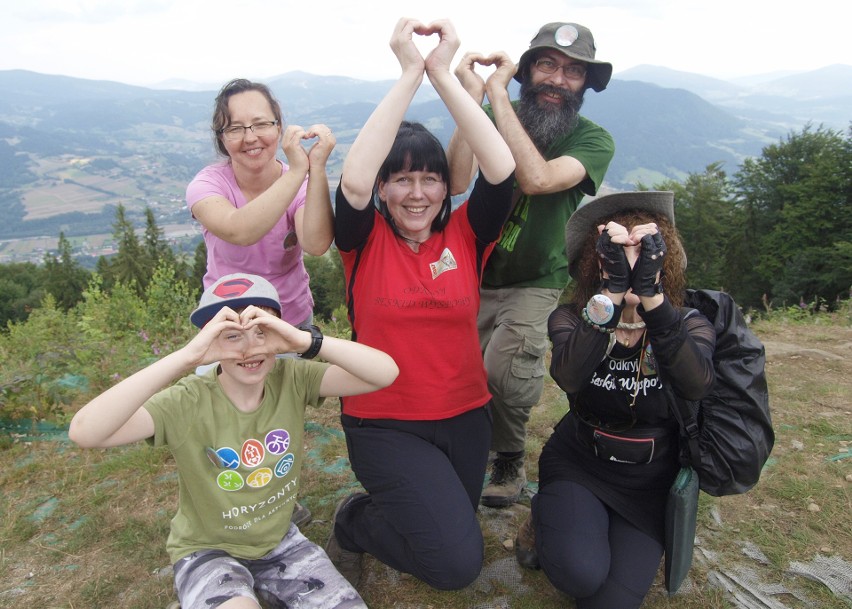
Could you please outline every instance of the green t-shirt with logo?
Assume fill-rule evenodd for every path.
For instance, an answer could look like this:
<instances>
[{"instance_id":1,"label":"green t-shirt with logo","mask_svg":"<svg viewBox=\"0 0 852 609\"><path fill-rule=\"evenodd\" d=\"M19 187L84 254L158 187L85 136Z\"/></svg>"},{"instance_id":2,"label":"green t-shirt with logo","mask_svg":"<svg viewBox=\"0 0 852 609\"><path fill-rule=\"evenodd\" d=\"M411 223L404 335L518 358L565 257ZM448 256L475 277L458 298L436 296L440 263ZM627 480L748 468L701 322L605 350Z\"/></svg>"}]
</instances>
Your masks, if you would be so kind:
<instances>
[{"instance_id":1,"label":"green t-shirt with logo","mask_svg":"<svg viewBox=\"0 0 852 609\"><path fill-rule=\"evenodd\" d=\"M196 550L220 549L237 558L256 559L270 552L286 534L297 495L301 467L305 406L318 404L320 383L329 364L280 357L265 380L263 400L258 409L250 413L240 412L226 396L218 382L215 368L200 376L190 375L153 396L144 404L155 422L155 435L148 441L156 446L167 446L175 458L179 480L179 501L177 513L172 520L167 550L173 563Z\"/></svg>"},{"instance_id":2,"label":"green t-shirt with logo","mask_svg":"<svg viewBox=\"0 0 852 609\"><path fill-rule=\"evenodd\" d=\"M503 228L501 236L487 263L482 284L484 288L525 287L564 288L569 280L568 267L565 251L565 227L570 215L576 210L585 194L594 195L601 185L615 150L613 138L606 130L580 115L577 126L569 133L557 139L552 145L546 156L548 160L564 156L576 158L586 169L587 177L575 187L560 192L531 196L521 194ZM493 121L493 113L489 105L484 108Z\"/></svg>"}]
</instances>

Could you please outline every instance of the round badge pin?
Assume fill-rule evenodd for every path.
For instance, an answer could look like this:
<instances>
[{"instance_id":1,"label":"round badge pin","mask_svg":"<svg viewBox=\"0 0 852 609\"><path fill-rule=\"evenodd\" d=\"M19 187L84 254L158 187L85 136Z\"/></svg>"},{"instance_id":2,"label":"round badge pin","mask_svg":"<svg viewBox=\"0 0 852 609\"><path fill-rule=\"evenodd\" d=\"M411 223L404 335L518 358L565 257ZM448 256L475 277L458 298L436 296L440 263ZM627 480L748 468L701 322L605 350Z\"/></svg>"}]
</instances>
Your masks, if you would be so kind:
<instances>
[{"instance_id":1,"label":"round badge pin","mask_svg":"<svg viewBox=\"0 0 852 609\"><path fill-rule=\"evenodd\" d=\"M563 25L557 29L554 36L555 42L561 46L570 46L579 38L579 32L573 25Z\"/></svg>"},{"instance_id":2,"label":"round badge pin","mask_svg":"<svg viewBox=\"0 0 852 609\"><path fill-rule=\"evenodd\" d=\"M590 321L597 325L604 325L613 319L614 311L614 305L610 298L602 294L596 294L590 298L586 306L586 313Z\"/></svg>"}]
</instances>

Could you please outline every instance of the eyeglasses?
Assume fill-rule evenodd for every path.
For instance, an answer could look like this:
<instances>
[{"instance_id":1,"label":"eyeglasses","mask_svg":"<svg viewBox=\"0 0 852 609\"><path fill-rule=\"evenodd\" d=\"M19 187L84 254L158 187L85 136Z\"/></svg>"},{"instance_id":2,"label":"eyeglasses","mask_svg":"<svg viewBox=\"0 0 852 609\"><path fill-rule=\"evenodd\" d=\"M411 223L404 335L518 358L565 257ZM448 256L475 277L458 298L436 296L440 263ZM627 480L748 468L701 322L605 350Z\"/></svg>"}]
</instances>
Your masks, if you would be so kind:
<instances>
[{"instance_id":1,"label":"eyeglasses","mask_svg":"<svg viewBox=\"0 0 852 609\"><path fill-rule=\"evenodd\" d=\"M561 65L547 58L541 58L535 61L535 67L541 72L545 74L552 74L561 68L566 78L574 80L578 80L584 78L587 72L586 67L582 64L576 63L572 63Z\"/></svg>"},{"instance_id":2,"label":"eyeglasses","mask_svg":"<svg viewBox=\"0 0 852 609\"><path fill-rule=\"evenodd\" d=\"M248 126L232 125L221 129L217 132L225 137L224 138L232 141L236 140L240 140L244 138L247 129L250 129L257 137L271 135L280 122L277 120L254 123Z\"/></svg>"}]
</instances>

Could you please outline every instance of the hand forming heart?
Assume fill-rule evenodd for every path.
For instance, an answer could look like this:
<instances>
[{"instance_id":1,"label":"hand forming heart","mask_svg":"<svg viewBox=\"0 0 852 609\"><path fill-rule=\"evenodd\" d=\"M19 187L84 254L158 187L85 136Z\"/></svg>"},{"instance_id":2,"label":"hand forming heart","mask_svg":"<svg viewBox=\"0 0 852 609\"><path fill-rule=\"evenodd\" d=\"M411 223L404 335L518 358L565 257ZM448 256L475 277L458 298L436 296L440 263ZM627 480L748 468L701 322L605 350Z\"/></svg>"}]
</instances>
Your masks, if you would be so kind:
<instances>
[{"instance_id":1,"label":"hand forming heart","mask_svg":"<svg viewBox=\"0 0 852 609\"><path fill-rule=\"evenodd\" d=\"M390 42L390 46L397 57L403 70L449 70L449 65L459 46L459 41L454 28L450 22L444 19L425 24L417 20L407 18L403 18L398 21ZM427 37L437 33L440 37L438 44L428 54L425 59L414 42L414 35Z\"/></svg>"},{"instance_id":2,"label":"hand forming heart","mask_svg":"<svg viewBox=\"0 0 852 609\"><path fill-rule=\"evenodd\" d=\"M303 170L307 172L311 164L326 162L332 150L336 144L336 140L331 130L325 124L314 124L307 130L298 125L289 125L285 130L282 140L282 149L286 156L291 169ZM307 150L301 145L304 141L317 139Z\"/></svg>"},{"instance_id":3,"label":"hand forming heart","mask_svg":"<svg viewBox=\"0 0 852 609\"><path fill-rule=\"evenodd\" d=\"M487 78L487 86L506 88L514 75L517 67L505 52L497 52L487 55L475 52L470 52L464 55L454 73L463 86L475 99L482 100L486 90L486 82L476 70L477 65L488 68L494 67L495 69Z\"/></svg>"}]
</instances>

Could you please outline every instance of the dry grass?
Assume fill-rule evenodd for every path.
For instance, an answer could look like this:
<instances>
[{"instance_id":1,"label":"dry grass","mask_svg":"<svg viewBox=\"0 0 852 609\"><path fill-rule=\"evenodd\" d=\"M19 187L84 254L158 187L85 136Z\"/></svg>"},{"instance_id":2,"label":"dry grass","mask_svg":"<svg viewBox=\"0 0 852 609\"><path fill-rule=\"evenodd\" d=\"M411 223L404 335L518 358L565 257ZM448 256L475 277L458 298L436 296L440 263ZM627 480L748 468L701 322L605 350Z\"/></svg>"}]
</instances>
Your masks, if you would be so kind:
<instances>
[{"instance_id":1,"label":"dry grass","mask_svg":"<svg viewBox=\"0 0 852 609\"><path fill-rule=\"evenodd\" d=\"M852 459L848 458L852 436L852 364L849 360L852 328L847 321L830 327L762 322L755 327L768 346L770 387L777 443L761 483L747 495L717 499L702 495L699 528L699 549L686 591L668 599L658 577L643 609L735 607L719 588L706 585L717 573L739 575L751 568L764 583L785 585L792 593L773 597L785 607L849 608L822 585L788 573L792 561L808 562L818 555L839 557L852 562L850 486ZM0 474L0 507L4 516L0 531L0 607L163 609L173 597L171 576L164 545L176 500L176 472L168 453L143 446L85 452L64 441L19 441L8 443L2 453L7 464ZM486 536L486 564L479 582L460 592L436 592L413 578L395 572L368 557L362 593L371 608L384 609L503 607L513 609L571 607L574 602L555 592L541 572L517 570L511 550L504 546L528 511L525 504L506 510L482 509L480 517ZM300 500L312 510L314 519L303 531L321 545L329 534L329 519L337 500L357 487L346 462L346 450L337 416L337 404L331 401L313 415L307 434L308 466L303 473L304 489ZM535 460L553 425L565 409L565 398L550 381L530 425L530 479L536 479ZM746 541L766 556L764 565L743 554Z\"/></svg>"}]
</instances>

